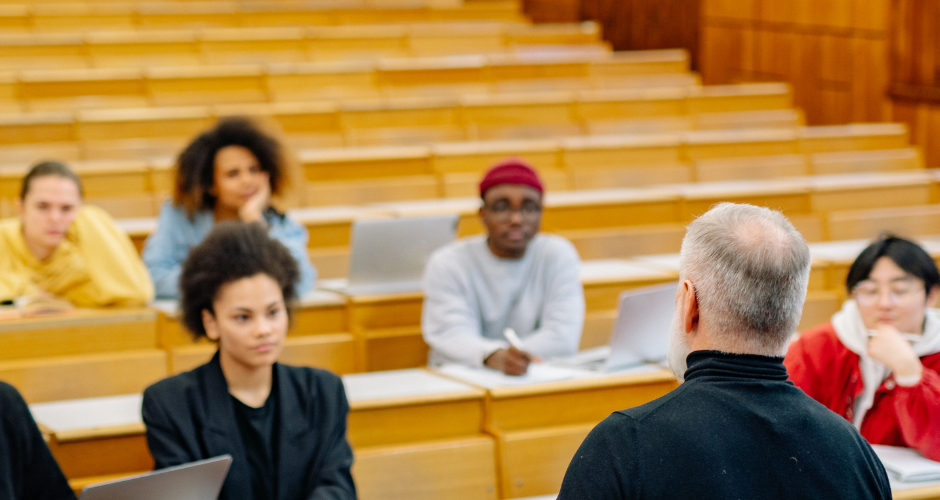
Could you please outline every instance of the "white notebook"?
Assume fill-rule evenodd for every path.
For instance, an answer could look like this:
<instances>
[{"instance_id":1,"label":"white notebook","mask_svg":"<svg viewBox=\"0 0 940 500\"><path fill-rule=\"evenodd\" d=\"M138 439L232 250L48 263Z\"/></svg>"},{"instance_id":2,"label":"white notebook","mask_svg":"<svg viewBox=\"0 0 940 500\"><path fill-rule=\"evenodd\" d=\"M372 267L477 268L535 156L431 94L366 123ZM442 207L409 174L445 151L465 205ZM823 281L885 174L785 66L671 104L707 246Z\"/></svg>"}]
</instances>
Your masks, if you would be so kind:
<instances>
[{"instance_id":1,"label":"white notebook","mask_svg":"<svg viewBox=\"0 0 940 500\"><path fill-rule=\"evenodd\" d=\"M924 457L915 450L909 448L880 445L871 445L890 476L894 479L907 482L936 481L940 480L940 463Z\"/></svg>"},{"instance_id":2,"label":"white notebook","mask_svg":"<svg viewBox=\"0 0 940 500\"><path fill-rule=\"evenodd\" d=\"M510 387L552 382L576 378L580 373L576 370L568 368L558 367L544 363L530 363L526 374L521 376L506 375L499 371L484 367L480 368L473 368L460 365L450 364L442 366L436 369L442 373L459 379L471 384L486 388Z\"/></svg>"}]
</instances>

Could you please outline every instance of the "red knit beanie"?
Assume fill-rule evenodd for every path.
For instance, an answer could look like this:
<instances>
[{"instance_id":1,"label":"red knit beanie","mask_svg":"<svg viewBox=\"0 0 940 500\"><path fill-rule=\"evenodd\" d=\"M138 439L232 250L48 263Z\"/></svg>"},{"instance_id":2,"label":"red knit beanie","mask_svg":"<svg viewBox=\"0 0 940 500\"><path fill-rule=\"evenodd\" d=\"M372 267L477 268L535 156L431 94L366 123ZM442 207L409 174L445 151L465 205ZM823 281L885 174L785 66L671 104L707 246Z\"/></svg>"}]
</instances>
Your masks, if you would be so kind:
<instances>
[{"instance_id":1,"label":"red knit beanie","mask_svg":"<svg viewBox=\"0 0 940 500\"><path fill-rule=\"evenodd\" d=\"M518 184L530 186L543 193L543 186L534 168L519 158L512 157L504 160L491 167L482 180L480 184L480 193L481 198L489 188L501 184Z\"/></svg>"}]
</instances>

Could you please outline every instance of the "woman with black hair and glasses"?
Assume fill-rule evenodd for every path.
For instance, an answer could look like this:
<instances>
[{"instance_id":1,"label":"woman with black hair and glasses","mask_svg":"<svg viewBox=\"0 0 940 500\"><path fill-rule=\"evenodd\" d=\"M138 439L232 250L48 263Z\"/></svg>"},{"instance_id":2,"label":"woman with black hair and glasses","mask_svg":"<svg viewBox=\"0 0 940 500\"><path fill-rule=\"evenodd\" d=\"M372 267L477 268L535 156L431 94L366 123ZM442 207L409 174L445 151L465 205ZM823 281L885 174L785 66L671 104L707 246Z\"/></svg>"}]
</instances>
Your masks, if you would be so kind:
<instances>
[{"instance_id":1,"label":"woman with black hair and glasses","mask_svg":"<svg viewBox=\"0 0 940 500\"><path fill-rule=\"evenodd\" d=\"M785 360L791 380L813 398L852 422L870 443L914 448L932 460L940 460L940 310L931 308L940 294L940 274L932 258L916 243L894 236L885 236L868 246L851 265L846 282L850 297L828 323L803 333L790 347Z\"/></svg>"}]
</instances>

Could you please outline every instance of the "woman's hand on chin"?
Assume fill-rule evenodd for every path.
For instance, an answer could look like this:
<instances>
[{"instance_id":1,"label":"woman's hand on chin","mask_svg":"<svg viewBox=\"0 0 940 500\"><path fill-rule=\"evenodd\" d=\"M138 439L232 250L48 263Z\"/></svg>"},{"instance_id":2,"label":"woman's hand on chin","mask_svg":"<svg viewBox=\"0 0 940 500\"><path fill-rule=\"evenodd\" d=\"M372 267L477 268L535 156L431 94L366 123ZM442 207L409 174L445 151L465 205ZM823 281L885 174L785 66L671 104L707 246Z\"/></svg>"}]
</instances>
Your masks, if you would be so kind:
<instances>
[{"instance_id":1,"label":"woman's hand on chin","mask_svg":"<svg viewBox=\"0 0 940 500\"><path fill-rule=\"evenodd\" d=\"M892 325L879 324L877 328L877 334L870 338L868 344L868 355L872 358L888 367L896 377L908 378L919 377L923 368L919 358L914 352L909 341Z\"/></svg>"},{"instance_id":2,"label":"woman's hand on chin","mask_svg":"<svg viewBox=\"0 0 940 500\"><path fill-rule=\"evenodd\" d=\"M269 205L271 193L269 173L264 172L262 182L257 192L248 199L238 210L239 218L244 222L249 223L263 220L263 212Z\"/></svg>"}]
</instances>

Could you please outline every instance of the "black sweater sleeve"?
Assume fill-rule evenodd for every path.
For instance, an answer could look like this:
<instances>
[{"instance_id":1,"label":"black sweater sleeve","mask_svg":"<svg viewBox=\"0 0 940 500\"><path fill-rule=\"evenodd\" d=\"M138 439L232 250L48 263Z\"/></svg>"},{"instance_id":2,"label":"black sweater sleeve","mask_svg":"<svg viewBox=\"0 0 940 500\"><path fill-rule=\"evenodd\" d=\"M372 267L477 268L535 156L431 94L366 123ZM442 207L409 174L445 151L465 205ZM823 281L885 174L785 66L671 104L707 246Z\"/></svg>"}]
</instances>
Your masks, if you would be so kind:
<instances>
[{"instance_id":1,"label":"black sweater sleeve","mask_svg":"<svg viewBox=\"0 0 940 500\"><path fill-rule=\"evenodd\" d=\"M10 385L0 382L0 440L0 497L16 500L74 500L75 496L65 477L51 453L29 411L27 404L16 390Z\"/></svg>"}]
</instances>

